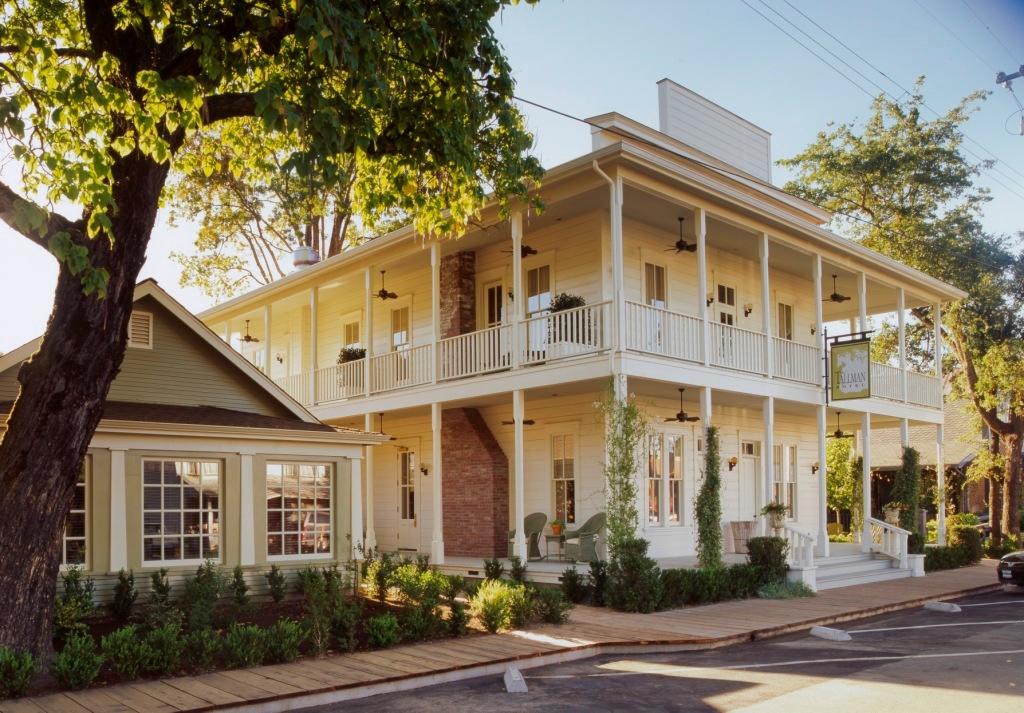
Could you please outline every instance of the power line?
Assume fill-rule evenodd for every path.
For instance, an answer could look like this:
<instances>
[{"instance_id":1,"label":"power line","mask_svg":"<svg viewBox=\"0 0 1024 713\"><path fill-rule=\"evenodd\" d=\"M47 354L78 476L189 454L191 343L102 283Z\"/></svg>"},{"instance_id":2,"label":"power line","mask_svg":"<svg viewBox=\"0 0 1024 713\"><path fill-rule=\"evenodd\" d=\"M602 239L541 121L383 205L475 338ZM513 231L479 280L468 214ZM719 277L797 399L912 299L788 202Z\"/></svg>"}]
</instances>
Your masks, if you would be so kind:
<instances>
[{"instance_id":1,"label":"power line","mask_svg":"<svg viewBox=\"0 0 1024 713\"><path fill-rule=\"evenodd\" d=\"M920 0L913 0L919 7L963 46L974 55L977 59L988 67L993 72L998 72L997 68L980 54L937 16Z\"/></svg>"},{"instance_id":2,"label":"power line","mask_svg":"<svg viewBox=\"0 0 1024 713\"><path fill-rule=\"evenodd\" d=\"M1013 62L1017 62L1020 57L1016 57L1006 44L997 36L991 28L980 16L970 4L965 0L961 0L962 4L968 9L975 18L989 33L1006 52Z\"/></svg>"}]
</instances>

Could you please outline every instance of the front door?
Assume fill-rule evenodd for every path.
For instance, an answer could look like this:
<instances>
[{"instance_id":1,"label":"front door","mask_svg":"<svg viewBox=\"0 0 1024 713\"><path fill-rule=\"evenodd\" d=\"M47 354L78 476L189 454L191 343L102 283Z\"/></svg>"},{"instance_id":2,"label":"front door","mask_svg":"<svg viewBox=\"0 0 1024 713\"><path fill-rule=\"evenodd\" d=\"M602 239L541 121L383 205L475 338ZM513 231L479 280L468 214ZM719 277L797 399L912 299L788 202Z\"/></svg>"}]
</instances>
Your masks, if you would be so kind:
<instances>
[{"instance_id":1,"label":"front door","mask_svg":"<svg viewBox=\"0 0 1024 713\"><path fill-rule=\"evenodd\" d=\"M419 550L417 483L417 472L416 453L406 448L400 448L398 454L398 531L397 535L398 549L403 550Z\"/></svg>"},{"instance_id":2,"label":"front door","mask_svg":"<svg viewBox=\"0 0 1024 713\"><path fill-rule=\"evenodd\" d=\"M757 516L757 486L760 470L760 446L759 442L743 441L741 448L741 457L739 481L739 507L738 514L740 520L755 520Z\"/></svg>"}]
</instances>

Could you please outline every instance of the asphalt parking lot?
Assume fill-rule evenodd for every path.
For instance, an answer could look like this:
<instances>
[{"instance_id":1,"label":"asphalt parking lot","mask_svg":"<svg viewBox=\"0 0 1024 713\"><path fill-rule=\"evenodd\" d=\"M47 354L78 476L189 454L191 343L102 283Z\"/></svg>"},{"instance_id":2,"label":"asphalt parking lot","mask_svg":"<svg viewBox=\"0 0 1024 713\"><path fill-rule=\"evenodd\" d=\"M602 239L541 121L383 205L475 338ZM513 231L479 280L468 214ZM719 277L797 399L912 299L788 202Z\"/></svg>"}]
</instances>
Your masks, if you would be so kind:
<instances>
[{"instance_id":1,"label":"asphalt parking lot","mask_svg":"<svg viewBox=\"0 0 1024 713\"><path fill-rule=\"evenodd\" d=\"M608 656L523 671L530 692L523 694L506 694L501 678L496 676L309 709L321 713L344 711L456 712L490 710L527 711L658 711L775 712L800 713L804 711L929 713L1024 712L1024 595L999 592L959 600L961 613L948 613L914 609L835 626L851 634L851 642L835 642L800 634L708 651L665 654Z\"/></svg>"}]
</instances>

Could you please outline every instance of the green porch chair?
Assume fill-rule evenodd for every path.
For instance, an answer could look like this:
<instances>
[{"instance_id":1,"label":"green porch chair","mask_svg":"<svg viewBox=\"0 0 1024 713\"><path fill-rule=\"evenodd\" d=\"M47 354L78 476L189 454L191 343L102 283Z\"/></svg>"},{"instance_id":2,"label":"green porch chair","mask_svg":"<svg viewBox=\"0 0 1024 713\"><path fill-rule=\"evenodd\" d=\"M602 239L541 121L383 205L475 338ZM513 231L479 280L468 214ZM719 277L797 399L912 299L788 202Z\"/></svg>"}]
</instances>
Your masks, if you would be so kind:
<instances>
[{"instance_id":1,"label":"green porch chair","mask_svg":"<svg viewBox=\"0 0 1024 713\"><path fill-rule=\"evenodd\" d=\"M541 559L541 555L539 543L540 537L547 523L547 514L539 512L530 514L524 518L524 535L527 541L527 560L537 560ZM514 553L514 541L516 529L509 530L508 557L511 558Z\"/></svg>"},{"instance_id":2,"label":"green porch chair","mask_svg":"<svg viewBox=\"0 0 1024 713\"><path fill-rule=\"evenodd\" d=\"M598 549L599 543L603 543L606 520L606 514L602 512L592 516L578 529L566 531L563 536L564 546L564 555L569 561L592 562L601 559Z\"/></svg>"}]
</instances>

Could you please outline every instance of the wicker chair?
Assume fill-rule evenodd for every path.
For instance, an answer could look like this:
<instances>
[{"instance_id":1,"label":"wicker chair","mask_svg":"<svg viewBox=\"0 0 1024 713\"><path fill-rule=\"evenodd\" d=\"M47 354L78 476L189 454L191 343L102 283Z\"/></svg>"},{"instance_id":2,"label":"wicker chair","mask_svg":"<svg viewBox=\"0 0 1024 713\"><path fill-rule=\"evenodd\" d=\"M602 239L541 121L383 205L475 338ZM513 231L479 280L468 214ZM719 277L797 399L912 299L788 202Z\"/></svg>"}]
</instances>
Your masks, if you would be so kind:
<instances>
[{"instance_id":1,"label":"wicker chair","mask_svg":"<svg viewBox=\"0 0 1024 713\"><path fill-rule=\"evenodd\" d=\"M591 562L603 559L598 551L599 545L603 545L606 514L602 512L594 515L587 520L582 526L575 530L566 531L563 536L565 557L572 561Z\"/></svg>"},{"instance_id":2,"label":"wicker chair","mask_svg":"<svg viewBox=\"0 0 1024 713\"><path fill-rule=\"evenodd\" d=\"M547 523L547 514L538 512L529 515L524 518L524 535L527 541L527 560L538 560L542 557L539 543L540 537ZM514 554L514 542L516 530L509 530L508 555L511 558Z\"/></svg>"}]
</instances>

